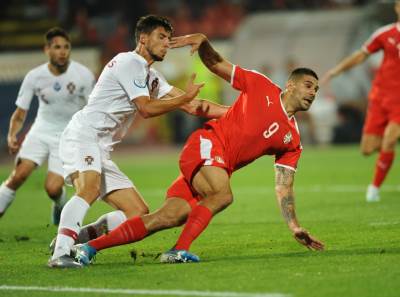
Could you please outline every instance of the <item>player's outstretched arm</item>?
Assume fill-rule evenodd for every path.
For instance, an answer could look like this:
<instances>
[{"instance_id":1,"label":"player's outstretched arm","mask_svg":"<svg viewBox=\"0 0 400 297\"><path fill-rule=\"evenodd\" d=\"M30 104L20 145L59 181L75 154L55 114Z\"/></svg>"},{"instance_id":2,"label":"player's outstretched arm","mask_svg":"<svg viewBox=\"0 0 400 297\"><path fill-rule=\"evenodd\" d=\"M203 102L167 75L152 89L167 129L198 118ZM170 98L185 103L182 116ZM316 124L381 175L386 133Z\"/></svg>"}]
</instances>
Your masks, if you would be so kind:
<instances>
[{"instance_id":1,"label":"player's outstretched arm","mask_svg":"<svg viewBox=\"0 0 400 297\"><path fill-rule=\"evenodd\" d=\"M181 106L180 109L185 112L192 115L211 119L215 119L219 118L226 113L230 106L221 105L210 101L205 99L195 98L194 100ZM177 87L173 87L171 91L167 94L161 98L162 100L167 99L181 95L185 92Z\"/></svg>"},{"instance_id":2,"label":"player's outstretched arm","mask_svg":"<svg viewBox=\"0 0 400 297\"><path fill-rule=\"evenodd\" d=\"M133 99L139 113L145 118L157 116L179 108L183 105L188 103L192 101L198 94L200 90L204 85L204 83L196 84L194 82L196 75L192 74L187 85L185 92L169 99L161 100L153 99L147 96L141 96L137 98Z\"/></svg>"},{"instance_id":3,"label":"player's outstretched arm","mask_svg":"<svg viewBox=\"0 0 400 297\"><path fill-rule=\"evenodd\" d=\"M324 250L324 244L315 238L310 235L307 230L303 229L299 224L296 216L295 207L295 201L293 187L294 180L294 176L295 172L293 170L277 165L275 171L275 187L277 199L283 216L288 226L292 232L295 239L301 244L312 250Z\"/></svg>"},{"instance_id":4,"label":"player's outstretched arm","mask_svg":"<svg viewBox=\"0 0 400 297\"><path fill-rule=\"evenodd\" d=\"M191 46L191 55L197 50L202 61L208 69L220 77L230 82L233 68L233 65L222 57L211 45L209 41L205 35L200 33L193 34L171 38L170 45L171 48L176 48L183 47L188 45Z\"/></svg>"},{"instance_id":5,"label":"player's outstretched arm","mask_svg":"<svg viewBox=\"0 0 400 297\"><path fill-rule=\"evenodd\" d=\"M17 107L13 114L12 115L10 121L9 131L8 132L7 139L9 151L12 155L18 151L19 147L18 141L17 139L17 135L22 128L26 117L27 111L18 107Z\"/></svg>"},{"instance_id":6,"label":"player's outstretched arm","mask_svg":"<svg viewBox=\"0 0 400 297\"><path fill-rule=\"evenodd\" d=\"M325 84L331 80L334 77L346 71L363 62L368 58L369 54L363 50L361 49L360 49L345 58L335 66L326 73L323 76L321 80L321 84Z\"/></svg>"}]
</instances>

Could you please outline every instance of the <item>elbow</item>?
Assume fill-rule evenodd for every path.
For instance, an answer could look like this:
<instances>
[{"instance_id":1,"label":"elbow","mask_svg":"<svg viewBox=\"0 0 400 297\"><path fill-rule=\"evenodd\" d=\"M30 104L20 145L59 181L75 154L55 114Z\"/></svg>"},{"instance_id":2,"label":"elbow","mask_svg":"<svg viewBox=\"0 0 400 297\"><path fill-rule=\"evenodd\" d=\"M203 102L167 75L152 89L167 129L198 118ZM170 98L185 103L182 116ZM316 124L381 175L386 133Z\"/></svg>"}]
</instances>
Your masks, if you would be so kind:
<instances>
[{"instance_id":1,"label":"elbow","mask_svg":"<svg viewBox=\"0 0 400 297\"><path fill-rule=\"evenodd\" d=\"M154 116L148 109L146 105L142 106L141 106L137 108L138 113L145 119L152 118L150 117Z\"/></svg>"}]
</instances>

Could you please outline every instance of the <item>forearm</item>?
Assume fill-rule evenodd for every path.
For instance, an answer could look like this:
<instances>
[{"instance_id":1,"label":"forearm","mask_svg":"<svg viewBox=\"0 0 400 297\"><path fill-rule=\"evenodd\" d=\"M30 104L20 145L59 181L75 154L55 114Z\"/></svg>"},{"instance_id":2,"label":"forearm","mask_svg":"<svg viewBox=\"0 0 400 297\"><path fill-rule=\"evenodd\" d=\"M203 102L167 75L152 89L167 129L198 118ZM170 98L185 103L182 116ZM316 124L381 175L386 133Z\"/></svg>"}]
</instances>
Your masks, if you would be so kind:
<instances>
[{"instance_id":1,"label":"forearm","mask_svg":"<svg viewBox=\"0 0 400 297\"><path fill-rule=\"evenodd\" d=\"M216 70L215 65L216 65L224 60L223 59L218 52L214 50L214 49L211 45L208 39L204 36L204 38L202 42L199 47L198 52L201 59L205 66L211 71L215 73Z\"/></svg>"},{"instance_id":2,"label":"forearm","mask_svg":"<svg viewBox=\"0 0 400 297\"><path fill-rule=\"evenodd\" d=\"M369 55L362 50L359 50L354 53L343 60L336 66L331 70L331 73L332 77L336 76L352 68L357 65L361 64L364 60L365 61L368 56Z\"/></svg>"},{"instance_id":3,"label":"forearm","mask_svg":"<svg viewBox=\"0 0 400 297\"><path fill-rule=\"evenodd\" d=\"M276 189L276 194L279 206L283 217L288 226L292 231L295 229L300 227L296 216L295 205L295 200L293 191L290 189L285 187L281 187L277 186Z\"/></svg>"},{"instance_id":4,"label":"forearm","mask_svg":"<svg viewBox=\"0 0 400 297\"><path fill-rule=\"evenodd\" d=\"M16 137L16 136L20 131L22 128L25 121L25 116L18 114L20 113L14 112L12 116L11 116L8 134L8 137Z\"/></svg>"},{"instance_id":5,"label":"forearm","mask_svg":"<svg viewBox=\"0 0 400 297\"><path fill-rule=\"evenodd\" d=\"M192 115L197 116L213 119L215 119L219 118L224 115L229 108L229 106L219 105L221 104L214 103L210 101L202 99L196 99L191 102L183 106L182 105L182 110Z\"/></svg>"},{"instance_id":6,"label":"forearm","mask_svg":"<svg viewBox=\"0 0 400 297\"><path fill-rule=\"evenodd\" d=\"M185 104L187 97L185 93L168 99L158 100L153 99L149 99L144 106L140 108L140 114L145 118L154 117L168 112L176 109L180 107L184 104Z\"/></svg>"}]
</instances>

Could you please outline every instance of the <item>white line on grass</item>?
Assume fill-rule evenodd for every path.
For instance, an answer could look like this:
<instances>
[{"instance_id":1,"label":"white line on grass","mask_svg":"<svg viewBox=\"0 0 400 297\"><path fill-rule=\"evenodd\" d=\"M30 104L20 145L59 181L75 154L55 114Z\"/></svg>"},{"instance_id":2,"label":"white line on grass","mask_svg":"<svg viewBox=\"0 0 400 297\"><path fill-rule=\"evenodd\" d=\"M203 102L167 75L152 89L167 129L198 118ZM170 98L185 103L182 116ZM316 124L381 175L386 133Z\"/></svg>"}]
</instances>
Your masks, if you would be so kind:
<instances>
[{"instance_id":1,"label":"white line on grass","mask_svg":"<svg viewBox=\"0 0 400 297\"><path fill-rule=\"evenodd\" d=\"M366 191L367 185L357 185L351 184L343 185L345 184L327 185L316 184L311 186L303 186L301 185L295 186L295 191L298 192L317 192L315 193L324 192L349 193L362 193ZM274 192L274 188L271 184L271 186L247 187L233 187L233 192L239 195L244 194L262 194L267 193ZM149 190L142 190L144 195L160 196L164 197L167 189L155 188ZM400 186L396 185L386 185L382 187L381 192L400 192Z\"/></svg>"},{"instance_id":2,"label":"white line on grass","mask_svg":"<svg viewBox=\"0 0 400 297\"><path fill-rule=\"evenodd\" d=\"M236 292L221 292L201 291L179 290L157 290L135 289L120 289L98 288L85 288L63 287L50 287L28 286L15 286L1 285L0 290L7 291L34 291L57 292L91 293L110 294L140 295L186 296L209 297L289 297L290 295L279 293L258 293Z\"/></svg>"}]
</instances>

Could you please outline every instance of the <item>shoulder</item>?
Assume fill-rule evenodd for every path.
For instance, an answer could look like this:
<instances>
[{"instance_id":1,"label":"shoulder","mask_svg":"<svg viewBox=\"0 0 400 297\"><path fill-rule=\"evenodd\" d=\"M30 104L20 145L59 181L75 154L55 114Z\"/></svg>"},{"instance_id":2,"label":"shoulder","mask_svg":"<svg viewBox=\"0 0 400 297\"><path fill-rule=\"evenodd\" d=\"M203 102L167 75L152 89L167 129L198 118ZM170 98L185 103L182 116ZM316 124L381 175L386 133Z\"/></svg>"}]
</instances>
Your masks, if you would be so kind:
<instances>
[{"instance_id":1,"label":"shoulder","mask_svg":"<svg viewBox=\"0 0 400 297\"><path fill-rule=\"evenodd\" d=\"M74 70L76 71L80 74L85 76L86 77L94 77L94 75L92 71L86 66L80 63L75 61L71 61L71 63L70 67Z\"/></svg>"},{"instance_id":2,"label":"shoulder","mask_svg":"<svg viewBox=\"0 0 400 297\"><path fill-rule=\"evenodd\" d=\"M374 39L391 32L392 30L396 30L396 23L392 23L379 28L373 32L372 36L371 34L371 39Z\"/></svg>"},{"instance_id":3,"label":"shoulder","mask_svg":"<svg viewBox=\"0 0 400 297\"><path fill-rule=\"evenodd\" d=\"M233 71L239 71L243 72L243 76L244 75L255 80L266 83L270 85L276 86L278 88L280 87L274 83L273 82L271 79L264 74L256 70L251 70L237 66L235 66L235 70Z\"/></svg>"},{"instance_id":4,"label":"shoulder","mask_svg":"<svg viewBox=\"0 0 400 297\"><path fill-rule=\"evenodd\" d=\"M30 70L25 76L24 80L34 81L39 77L44 75L49 72L48 71L47 67L47 63L44 63Z\"/></svg>"}]
</instances>

